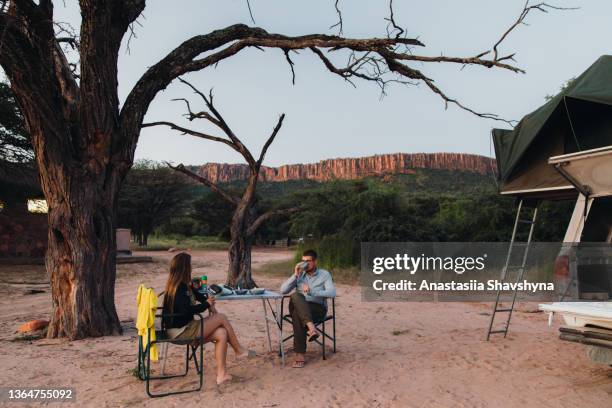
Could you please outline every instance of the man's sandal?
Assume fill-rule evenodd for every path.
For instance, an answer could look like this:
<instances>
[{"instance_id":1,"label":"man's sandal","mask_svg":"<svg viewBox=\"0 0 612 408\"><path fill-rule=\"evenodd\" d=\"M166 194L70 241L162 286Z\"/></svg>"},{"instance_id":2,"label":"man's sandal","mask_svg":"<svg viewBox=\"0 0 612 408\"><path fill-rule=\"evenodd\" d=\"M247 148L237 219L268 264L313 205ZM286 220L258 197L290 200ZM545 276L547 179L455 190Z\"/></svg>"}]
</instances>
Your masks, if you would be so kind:
<instances>
[{"instance_id":1,"label":"man's sandal","mask_svg":"<svg viewBox=\"0 0 612 408\"><path fill-rule=\"evenodd\" d=\"M293 363L292 368L304 368L305 364L305 360L295 360Z\"/></svg>"},{"instance_id":2,"label":"man's sandal","mask_svg":"<svg viewBox=\"0 0 612 408\"><path fill-rule=\"evenodd\" d=\"M313 332L315 333L308 335L307 339L309 343L310 342L314 341L319 338L319 334L317 332Z\"/></svg>"}]
</instances>

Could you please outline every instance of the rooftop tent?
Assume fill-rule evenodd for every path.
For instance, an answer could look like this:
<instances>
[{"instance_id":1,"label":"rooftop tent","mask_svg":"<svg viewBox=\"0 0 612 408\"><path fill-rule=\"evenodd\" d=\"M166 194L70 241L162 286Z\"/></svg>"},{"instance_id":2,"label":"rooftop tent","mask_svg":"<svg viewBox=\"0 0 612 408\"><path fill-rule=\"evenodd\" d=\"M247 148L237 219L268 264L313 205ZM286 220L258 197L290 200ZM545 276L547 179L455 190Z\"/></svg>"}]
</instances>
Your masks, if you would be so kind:
<instances>
[{"instance_id":1,"label":"rooftop tent","mask_svg":"<svg viewBox=\"0 0 612 408\"><path fill-rule=\"evenodd\" d=\"M493 137L500 181L500 194L534 198L574 198L577 193L573 186L558 173L553 166L548 165L548 158L563 153L560 139L549 141L546 137L536 141L521 159L520 163L510 177L503 179L502 175L508 173L508 165L512 151L511 149L515 134L512 130L493 129Z\"/></svg>"},{"instance_id":2,"label":"rooftop tent","mask_svg":"<svg viewBox=\"0 0 612 408\"><path fill-rule=\"evenodd\" d=\"M573 153L612 145L612 56L602 56L593 65L577 78L564 90L538 109L524 117L513 130L494 129L492 134L498 166L498 174L501 184L500 189L502 194L538 198L571 198L576 196L577 192L571 184L547 162L550 157Z\"/></svg>"}]
</instances>

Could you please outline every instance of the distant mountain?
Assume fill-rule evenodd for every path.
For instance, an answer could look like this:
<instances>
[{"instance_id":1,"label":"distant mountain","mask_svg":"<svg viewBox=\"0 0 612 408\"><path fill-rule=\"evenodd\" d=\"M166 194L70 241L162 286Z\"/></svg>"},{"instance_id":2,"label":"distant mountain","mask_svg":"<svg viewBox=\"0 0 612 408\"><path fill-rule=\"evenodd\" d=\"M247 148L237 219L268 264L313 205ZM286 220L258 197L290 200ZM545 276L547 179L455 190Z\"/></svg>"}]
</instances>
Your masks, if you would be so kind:
<instances>
[{"instance_id":1,"label":"distant mountain","mask_svg":"<svg viewBox=\"0 0 612 408\"><path fill-rule=\"evenodd\" d=\"M262 167L260 175L261 182L283 182L293 180L309 180L323 182L335 180L349 180L377 176L404 174L414 174L416 169L429 169L457 171L475 173L481 175L492 175L496 168L495 159L478 155L459 153L395 153L356 158L341 158L322 160L317 163L284 165L279 167ZM248 179L248 167L244 164L208 163L201 166L189 166L197 173L215 183L225 183L244 180Z\"/></svg>"}]
</instances>

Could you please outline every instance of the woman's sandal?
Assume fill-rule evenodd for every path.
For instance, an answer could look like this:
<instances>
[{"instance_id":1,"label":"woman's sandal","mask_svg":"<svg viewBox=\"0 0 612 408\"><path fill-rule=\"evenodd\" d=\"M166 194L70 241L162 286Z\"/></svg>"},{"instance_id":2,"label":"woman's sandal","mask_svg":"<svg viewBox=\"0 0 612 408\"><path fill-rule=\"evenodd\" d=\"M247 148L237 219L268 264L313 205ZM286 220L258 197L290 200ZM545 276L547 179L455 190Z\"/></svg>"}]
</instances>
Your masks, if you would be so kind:
<instances>
[{"instance_id":1,"label":"woman's sandal","mask_svg":"<svg viewBox=\"0 0 612 408\"><path fill-rule=\"evenodd\" d=\"M292 368L304 368L305 364L305 360L295 360L293 363Z\"/></svg>"}]
</instances>

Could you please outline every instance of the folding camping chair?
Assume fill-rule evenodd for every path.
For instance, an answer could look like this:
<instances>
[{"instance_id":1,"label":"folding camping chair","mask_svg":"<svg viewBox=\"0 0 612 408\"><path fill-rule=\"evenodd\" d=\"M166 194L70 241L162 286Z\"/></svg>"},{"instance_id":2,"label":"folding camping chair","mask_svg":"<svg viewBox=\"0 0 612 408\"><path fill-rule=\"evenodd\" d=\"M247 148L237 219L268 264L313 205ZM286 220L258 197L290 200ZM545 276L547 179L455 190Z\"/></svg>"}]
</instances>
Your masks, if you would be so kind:
<instances>
[{"instance_id":1,"label":"folding camping chair","mask_svg":"<svg viewBox=\"0 0 612 408\"><path fill-rule=\"evenodd\" d=\"M204 321L201 315L197 314L200 319L200 331L199 336L192 338L178 340L169 338L163 323L164 319L180 315L178 314L158 314L154 317L161 319L161 330L155 330L156 335L156 339L151 342L151 329L149 328L148 338L149 340L143 348L142 336L139 336L138 343L138 376L140 380L146 381L146 392L152 398L193 392L201 390L203 385L203 374L204 370L203 363L204 337ZM165 367L165 362L167 355L167 347L168 343L186 346L185 363L185 368L183 373L170 375L164 375L163 366L161 375L155 376L151 376L151 347L156 344L162 344L165 348L162 357L162 363ZM199 378L199 384L197 388L172 392L159 393L157 394L151 392L150 385L151 380L161 380L187 376L189 369L189 364L192 359ZM193 340L198 340L198 346L192 346ZM197 355L199 350L199 359Z\"/></svg>"},{"instance_id":2,"label":"folding camping chair","mask_svg":"<svg viewBox=\"0 0 612 408\"><path fill-rule=\"evenodd\" d=\"M331 316L328 309L326 316L321 320L313 322L317 331L322 335L322 339L313 340L322 347L322 359L326 361L326 338L333 342L333 353L336 353L336 317L335 298L332 296L331 301L332 305L331 310ZM281 317L280 322L281 334L284 320L285 321L292 325L292 318L290 314L284 314L284 300L290 298L290 296L283 296L281 303ZM333 334L330 336L326 331L326 322L330 320L332 320L332 324ZM295 336L292 334L282 340L284 342L291 339Z\"/></svg>"}]
</instances>

